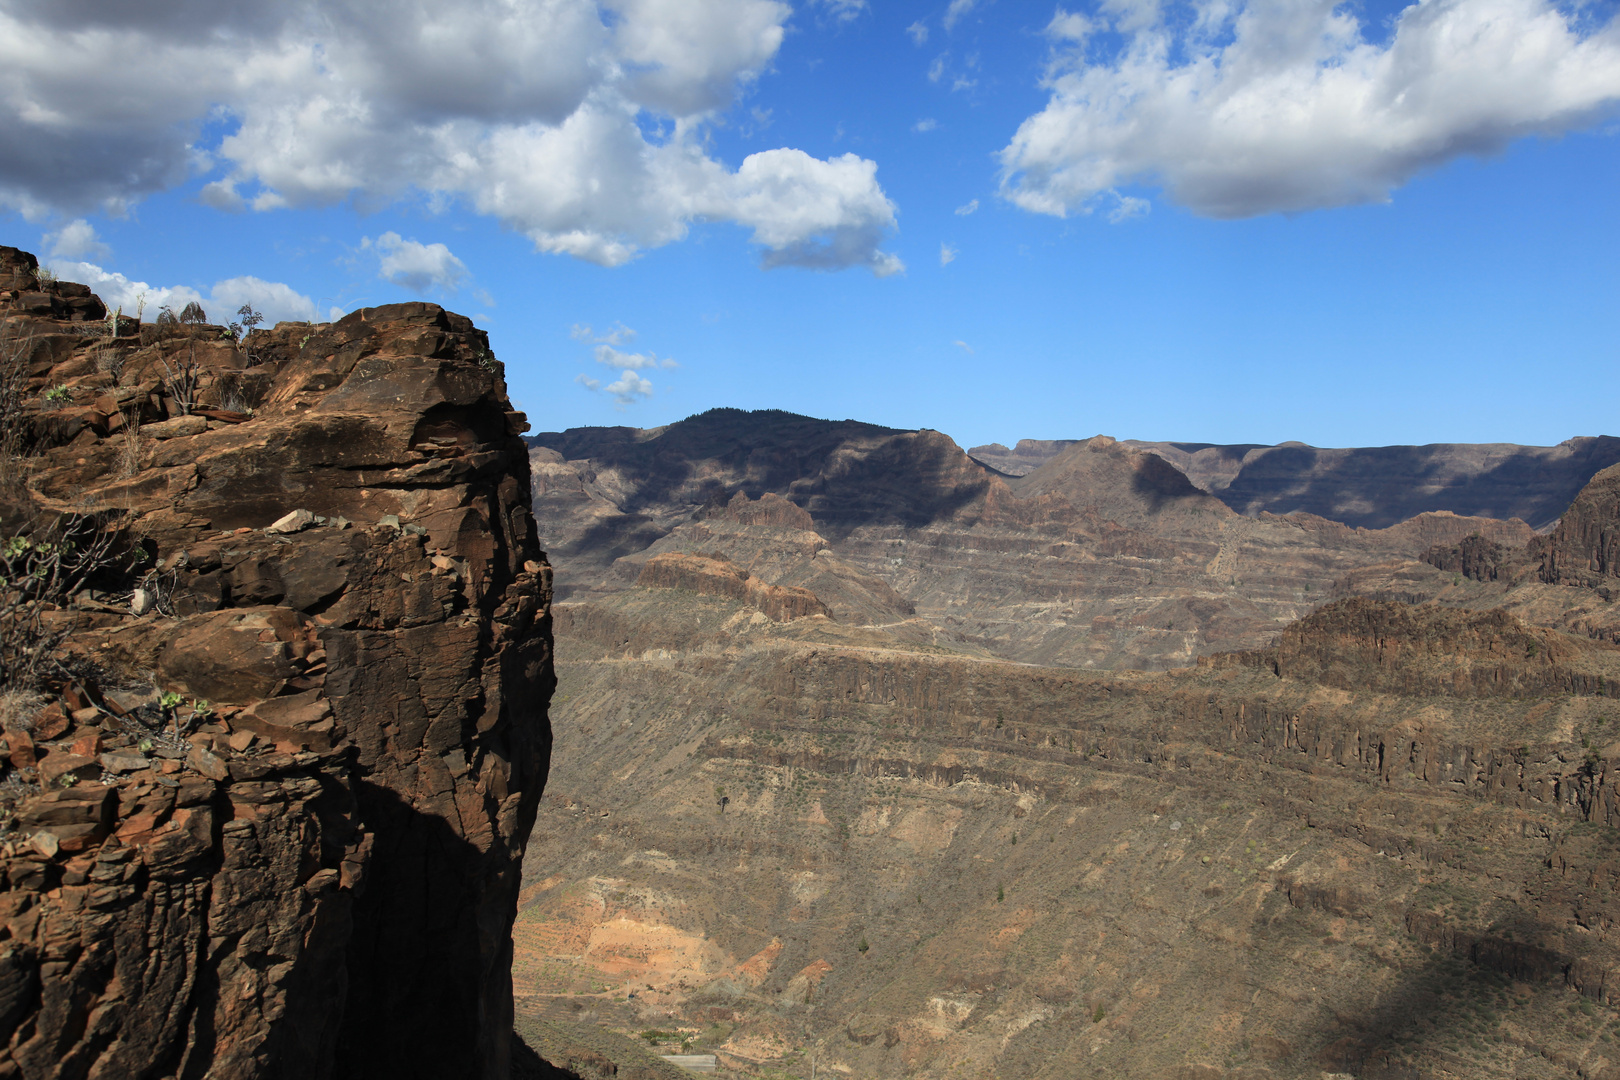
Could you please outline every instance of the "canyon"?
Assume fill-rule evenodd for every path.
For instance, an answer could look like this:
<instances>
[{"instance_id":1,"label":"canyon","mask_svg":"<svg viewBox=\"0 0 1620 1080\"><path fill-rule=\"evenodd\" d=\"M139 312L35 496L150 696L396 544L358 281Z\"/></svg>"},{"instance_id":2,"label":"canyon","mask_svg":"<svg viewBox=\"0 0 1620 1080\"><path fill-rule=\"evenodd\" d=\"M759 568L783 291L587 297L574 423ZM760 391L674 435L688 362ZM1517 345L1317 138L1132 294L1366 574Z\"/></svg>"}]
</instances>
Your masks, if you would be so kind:
<instances>
[{"instance_id":1,"label":"canyon","mask_svg":"<svg viewBox=\"0 0 1620 1080\"><path fill-rule=\"evenodd\" d=\"M0 247L0 431L16 467L0 480L8 579L0 833L0 1077L683 1077L675 1053L734 1077L1103 1078L1219 1080L1620 1077L1620 439L1583 436L1555 447L1449 446L1344 450L1076 439L963 449L941 432L719 408L665 427L525 432L485 332L425 302L361 309L338 321L239 333L198 316L147 323L108 312L87 288L44 278L31 254Z\"/></svg>"},{"instance_id":2,"label":"canyon","mask_svg":"<svg viewBox=\"0 0 1620 1080\"><path fill-rule=\"evenodd\" d=\"M661 429L579 429L530 437L536 519L557 572L557 757L525 871L513 969L520 1019L559 1036L604 1027L715 1056L732 1076L1131 1077L1243 1080L1291 1077L1590 1077L1620 1075L1620 969L1613 934L1620 847L1612 763L1620 751L1613 557L1620 469L1594 466L1555 523L1462 515L1440 504L1376 529L1305 513L1239 512L1154 449L1101 437L1052 445L1020 475L963 451L941 433L718 409ZM1560 480L1568 455L1519 455L1547 471L1491 489L1496 450L1453 454L1450 467L1495 509Z\"/></svg>"}]
</instances>

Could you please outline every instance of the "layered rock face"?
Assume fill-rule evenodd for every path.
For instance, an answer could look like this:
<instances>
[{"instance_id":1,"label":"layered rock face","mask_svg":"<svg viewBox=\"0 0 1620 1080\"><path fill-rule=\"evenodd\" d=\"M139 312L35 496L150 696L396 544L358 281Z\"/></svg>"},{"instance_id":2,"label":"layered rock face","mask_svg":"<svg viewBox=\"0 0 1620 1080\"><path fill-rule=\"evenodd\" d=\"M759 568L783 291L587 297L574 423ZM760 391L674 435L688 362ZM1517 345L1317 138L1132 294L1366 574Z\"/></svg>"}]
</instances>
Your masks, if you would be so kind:
<instances>
[{"instance_id":1,"label":"layered rock face","mask_svg":"<svg viewBox=\"0 0 1620 1080\"><path fill-rule=\"evenodd\" d=\"M937 431L902 432L849 422L833 423L782 413L715 410L659 430L580 429L531 438L545 543L567 572L562 600L581 602L634 585L647 557L721 552L766 584L810 588L841 624L894 626L914 617L911 638L1025 662L1099 668L1180 666L1215 651L1258 648L1286 625L1334 595L1338 580L1363 567L1416 557L1436 544L1455 545L1474 533L1506 546L1522 547L1533 534L1523 523L1426 513L1386 529L1366 530L1308 515L1244 517L1199 488L1160 455L1101 437L1056 445L1038 469L1012 480L985 467Z\"/></svg>"},{"instance_id":2,"label":"layered rock face","mask_svg":"<svg viewBox=\"0 0 1620 1080\"><path fill-rule=\"evenodd\" d=\"M791 586L774 586L752 580L749 573L731 563L729 559L670 553L656 556L645 565L637 581L638 585L653 588L683 589L701 595L722 596L741 601L756 608L768 617L780 621L829 614L828 608L809 590Z\"/></svg>"},{"instance_id":3,"label":"layered rock face","mask_svg":"<svg viewBox=\"0 0 1620 1080\"><path fill-rule=\"evenodd\" d=\"M876 636L835 638L836 623L752 621L740 599L634 589L614 599L562 607L558 766L529 861L514 975L522 1011L562 1024L589 990L595 1015L624 1029L698 1032L736 1073L861 1076L1278 1080L1340 1074L1379 1078L1600 1077L1620 1059L1604 1036L1620 1016L1620 905L1613 845L1620 818L1615 690L1620 650L1499 617L1357 600L1326 609L1287 632L1267 662L1215 662L1181 673L1100 675L971 657Z\"/></svg>"},{"instance_id":4,"label":"layered rock face","mask_svg":"<svg viewBox=\"0 0 1620 1080\"><path fill-rule=\"evenodd\" d=\"M6 508L8 534L30 521L88 518L141 554L123 592L79 592L47 614L76 680L8 710L0 968L0 1074L27 1077L504 1077L511 1053L510 933L523 854L550 761L551 577L530 512L527 452L486 337L466 319L425 303L363 309L331 325L284 324L235 344L212 326L78 324L34 300L31 260L11 252L0 308L33 405L26 498Z\"/></svg>"},{"instance_id":5,"label":"layered rock face","mask_svg":"<svg viewBox=\"0 0 1620 1080\"><path fill-rule=\"evenodd\" d=\"M1296 442L1277 444L1221 444L1128 440L1128 446L1153 452L1178 467L1195 485L1244 515L1307 513L1370 529L1384 528L1426 511L1448 511L1460 515L1525 520L1537 529L1550 528L1584 484L1597 472L1620 461L1620 438L1576 437L1551 448L1501 444L1443 444L1358 448L1319 448ZM1023 476L1042 467L1075 441L1023 439L1011 450L1000 444L972 447L968 454L1008 475Z\"/></svg>"},{"instance_id":6,"label":"layered rock face","mask_svg":"<svg viewBox=\"0 0 1620 1080\"><path fill-rule=\"evenodd\" d=\"M1550 584L1583 585L1604 588L1612 599L1620 582L1612 580L1620 576L1620 464L1599 472L1583 490L1560 520L1557 528L1538 547L1541 580Z\"/></svg>"},{"instance_id":7,"label":"layered rock face","mask_svg":"<svg viewBox=\"0 0 1620 1080\"><path fill-rule=\"evenodd\" d=\"M1574 438L1551 448L1503 444L1448 444L1355 448L1318 448L1295 442L1269 446L1180 443L1133 443L1162 455L1242 514L1306 512L1367 528L1383 528L1424 511L1448 510L1458 515L1522 519L1537 529L1550 528L1584 484L1597 472L1620 461L1620 439L1604 436Z\"/></svg>"},{"instance_id":8,"label":"layered rock face","mask_svg":"<svg viewBox=\"0 0 1620 1080\"><path fill-rule=\"evenodd\" d=\"M526 870L514 971L520 1015L561 1028L584 1016L628 1032L681 1033L738 1075L1288 1080L1348 1075L1386 1080L1608 1080L1620 1066L1620 875L1614 854L1620 821L1620 650L1608 642L1616 607L1597 588L1540 581L1527 524L1429 513L1374 531L1307 514L1240 516L1148 450L1098 438L1055 447L1019 479L991 473L938 435L750 415L711 414L655 431L586 431L539 437L536 498L571 594L558 608L558 763ZM676 568L746 569L749 580L810 590L828 612L773 621L737 590L691 588ZM884 513L882 490L906 493Z\"/></svg>"}]
</instances>

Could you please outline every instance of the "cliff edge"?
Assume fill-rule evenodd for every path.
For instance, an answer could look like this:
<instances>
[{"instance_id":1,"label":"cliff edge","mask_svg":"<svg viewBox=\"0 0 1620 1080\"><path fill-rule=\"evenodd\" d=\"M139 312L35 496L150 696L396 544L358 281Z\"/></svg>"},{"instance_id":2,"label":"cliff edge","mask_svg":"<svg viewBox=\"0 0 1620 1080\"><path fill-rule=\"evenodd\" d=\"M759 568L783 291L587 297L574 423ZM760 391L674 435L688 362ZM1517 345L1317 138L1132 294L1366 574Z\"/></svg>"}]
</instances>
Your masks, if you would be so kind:
<instances>
[{"instance_id":1,"label":"cliff edge","mask_svg":"<svg viewBox=\"0 0 1620 1080\"><path fill-rule=\"evenodd\" d=\"M13 456L0 508L10 580L0 818L0 1077L504 1077L512 1066L511 936L522 858L550 763L551 574L531 517L527 450L486 336L465 318L420 302L360 310L331 325L286 324L241 336L195 312L143 326L40 276L32 255L0 247L0 360L5 361ZM56 591L23 589L17 566L82 561L89 552L98 562Z\"/></svg>"}]
</instances>

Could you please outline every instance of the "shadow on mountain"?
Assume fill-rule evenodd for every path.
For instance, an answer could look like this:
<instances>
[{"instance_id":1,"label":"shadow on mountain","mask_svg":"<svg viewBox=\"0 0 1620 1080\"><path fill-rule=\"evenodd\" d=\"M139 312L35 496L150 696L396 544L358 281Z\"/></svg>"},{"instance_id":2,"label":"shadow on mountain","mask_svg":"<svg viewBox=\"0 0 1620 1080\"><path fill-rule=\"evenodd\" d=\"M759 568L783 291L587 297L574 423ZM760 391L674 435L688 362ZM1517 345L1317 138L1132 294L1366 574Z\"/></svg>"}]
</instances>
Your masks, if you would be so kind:
<instances>
[{"instance_id":1,"label":"shadow on mountain","mask_svg":"<svg viewBox=\"0 0 1620 1080\"><path fill-rule=\"evenodd\" d=\"M1141 456L1131 481L1133 491L1147 501L1151 510L1157 512L1167 503L1177 499L1192 497L1203 497L1208 495L1189 480L1187 476L1172 464L1155 454L1148 453Z\"/></svg>"},{"instance_id":2,"label":"shadow on mountain","mask_svg":"<svg viewBox=\"0 0 1620 1080\"><path fill-rule=\"evenodd\" d=\"M724 502L740 490L752 500L772 491L809 510L820 529L839 536L867 524L897 524L915 528L954 514L985 494L990 470L967 457L949 438L933 431L911 432L852 421L824 421L776 410L747 411L720 407L649 433L627 428L588 428L534 435L528 442L558 451L567 460L589 458L600 468L616 468L629 484L622 515L594 527L574 548L628 554L644 547L663 532L638 513L644 509L674 504L695 507Z\"/></svg>"},{"instance_id":3,"label":"shadow on mountain","mask_svg":"<svg viewBox=\"0 0 1620 1080\"><path fill-rule=\"evenodd\" d=\"M1603 436L1571 440L1558 447L1516 447L1493 461L1492 445L1441 444L1326 450L1300 445L1283 445L1255 456L1218 495L1233 509L1252 516L1264 511L1279 514L1302 511L1357 527L1386 528L1423 512L1448 511L1460 515L1523 520L1539 530L1550 526L1596 472L1620 460L1620 438ZM1192 451L1193 444L1171 444Z\"/></svg>"}]
</instances>

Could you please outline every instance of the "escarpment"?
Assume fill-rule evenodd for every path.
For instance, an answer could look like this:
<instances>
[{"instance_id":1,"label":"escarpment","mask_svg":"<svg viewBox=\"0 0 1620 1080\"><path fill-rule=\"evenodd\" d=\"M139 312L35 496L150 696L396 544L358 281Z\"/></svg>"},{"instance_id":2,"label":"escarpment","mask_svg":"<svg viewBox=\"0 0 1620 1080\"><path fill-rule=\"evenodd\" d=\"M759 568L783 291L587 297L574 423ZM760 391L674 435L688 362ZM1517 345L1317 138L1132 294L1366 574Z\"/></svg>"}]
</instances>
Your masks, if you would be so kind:
<instances>
[{"instance_id":1,"label":"escarpment","mask_svg":"<svg viewBox=\"0 0 1620 1080\"><path fill-rule=\"evenodd\" d=\"M469 320L425 303L362 309L331 325L284 324L239 340L204 322L101 320L71 289L38 281L30 255L0 248L0 313L21 408L24 484L2 506L7 537L108 537L107 565L73 591L37 603L39 647L51 652L34 689L12 685L4 714L9 762L0 792L7 830L0 837L0 1074L24 1077L504 1077L511 1067L511 932L523 856L551 757L551 572L531 518L527 450L486 337Z\"/></svg>"},{"instance_id":2,"label":"escarpment","mask_svg":"<svg viewBox=\"0 0 1620 1080\"><path fill-rule=\"evenodd\" d=\"M1600 588L1610 600L1620 593L1615 578L1620 577L1620 465L1614 465L1598 473L1580 493L1551 534L1542 541L1533 553L1539 555L1541 579L1549 584L1580 585Z\"/></svg>"}]
</instances>

